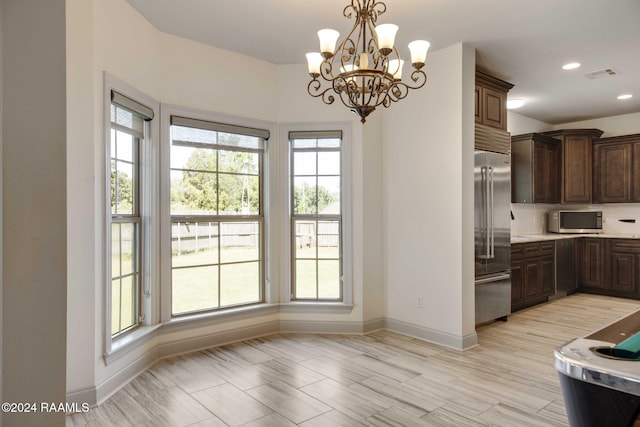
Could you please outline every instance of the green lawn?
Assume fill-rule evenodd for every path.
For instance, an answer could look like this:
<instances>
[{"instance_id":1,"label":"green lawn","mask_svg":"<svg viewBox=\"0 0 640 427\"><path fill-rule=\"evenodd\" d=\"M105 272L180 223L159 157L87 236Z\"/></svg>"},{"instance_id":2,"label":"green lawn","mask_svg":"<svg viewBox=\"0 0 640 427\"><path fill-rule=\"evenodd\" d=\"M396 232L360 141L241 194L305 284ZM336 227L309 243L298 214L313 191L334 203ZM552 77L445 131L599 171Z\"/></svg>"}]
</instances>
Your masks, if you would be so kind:
<instances>
[{"instance_id":1,"label":"green lawn","mask_svg":"<svg viewBox=\"0 0 640 427\"><path fill-rule=\"evenodd\" d=\"M172 313L177 314L226 306L256 302L261 300L259 284L260 280L259 252L257 247L228 247L223 249L221 256L221 265L217 265L218 254L216 249L207 249L189 253L174 254L172 260ZM298 299L340 299L339 270L339 251L337 247L320 247L316 256L316 247L296 249L295 275L297 284L296 295ZM121 320L123 325L132 324L132 306L133 298L130 281L124 280L122 288L122 300L117 280L112 283L112 331L119 330L119 312L123 313Z\"/></svg>"}]
</instances>

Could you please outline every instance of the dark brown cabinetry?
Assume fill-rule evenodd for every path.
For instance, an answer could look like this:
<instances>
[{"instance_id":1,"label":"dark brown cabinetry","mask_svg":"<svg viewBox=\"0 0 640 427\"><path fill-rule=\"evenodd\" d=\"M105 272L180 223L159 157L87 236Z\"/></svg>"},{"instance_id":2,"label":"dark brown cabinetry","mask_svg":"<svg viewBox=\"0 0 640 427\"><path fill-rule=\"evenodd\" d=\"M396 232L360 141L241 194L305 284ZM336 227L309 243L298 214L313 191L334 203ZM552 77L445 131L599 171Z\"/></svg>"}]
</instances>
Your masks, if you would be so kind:
<instances>
[{"instance_id":1,"label":"dark brown cabinetry","mask_svg":"<svg viewBox=\"0 0 640 427\"><path fill-rule=\"evenodd\" d=\"M508 92L514 85L479 71L476 71L475 96L475 121L479 124L496 128L506 130L507 126L506 101Z\"/></svg>"},{"instance_id":2,"label":"dark brown cabinetry","mask_svg":"<svg viewBox=\"0 0 640 427\"><path fill-rule=\"evenodd\" d=\"M606 287L604 279L605 256L604 258L605 240L597 238L586 238L581 240L580 245L581 272L580 277L580 287L584 289L603 289Z\"/></svg>"},{"instance_id":3,"label":"dark brown cabinetry","mask_svg":"<svg viewBox=\"0 0 640 427\"><path fill-rule=\"evenodd\" d=\"M511 138L512 182L512 203L560 203L560 164L561 160L560 143L557 139L534 133L514 136Z\"/></svg>"},{"instance_id":4,"label":"dark brown cabinetry","mask_svg":"<svg viewBox=\"0 0 640 427\"><path fill-rule=\"evenodd\" d=\"M622 296L640 297L640 241L629 239L608 239L609 260L609 264L611 284L611 290Z\"/></svg>"},{"instance_id":5,"label":"dark brown cabinetry","mask_svg":"<svg viewBox=\"0 0 640 427\"><path fill-rule=\"evenodd\" d=\"M552 240L542 242L535 242L515 244L511 245L512 267L512 311L514 311L546 301L555 292L555 244Z\"/></svg>"},{"instance_id":6,"label":"dark brown cabinetry","mask_svg":"<svg viewBox=\"0 0 640 427\"><path fill-rule=\"evenodd\" d=\"M607 295L640 299L640 241L636 239L609 239L587 238L580 242L582 254L581 263L580 289L585 292L589 292Z\"/></svg>"},{"instance_id":7,"label":"dark brown cabinetry","mask_svg":"<svg viewBox=\"0 0 640 427\"><path fill-rule=\"evenodd\" d=\"M560 176L560 199L561 203L592 203L592 142L601 136L602 131L595 129L571 129L546 132L542 134L558 139L561 143L561 159L562 157Z\"/></svg>"},{"instance_id":8,"label":"dark brown cabinetry","mask_svg":"<svg viewBox=\"0 0 640 427\"><path fill-rule=\"evenodd\" d=\"M593 201L597 203L623 203L640 202L640 134L604 138L594 141L593 148Z\"/></svg>"}]
</instances>

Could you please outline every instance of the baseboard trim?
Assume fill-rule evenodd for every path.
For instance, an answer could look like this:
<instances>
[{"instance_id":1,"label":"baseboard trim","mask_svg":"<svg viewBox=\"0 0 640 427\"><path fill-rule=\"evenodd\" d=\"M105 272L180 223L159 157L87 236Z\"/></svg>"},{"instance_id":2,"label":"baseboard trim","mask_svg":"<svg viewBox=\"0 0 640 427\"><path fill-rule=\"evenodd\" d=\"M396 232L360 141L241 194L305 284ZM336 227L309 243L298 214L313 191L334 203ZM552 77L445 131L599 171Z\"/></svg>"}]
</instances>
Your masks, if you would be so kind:
<instances>
[{"instance_id":1,"label":"baseboard trim","mask_svg":"<svg viewBox=\"0 0 640 427\"><path fill-rule=\"evenodd\" d=\"M213 347L216 347L240 341L271 335L279 332L279 321L270 321L241 328L205 334L198 336L160 344L156 347L158 352L158 360L170 357L202 350Z\"/></svg>"},{"instance_id":2,"label":"baseboard trim","mask_svg":"<svg viewBox=\"0 0 640 427\"><path fill-rule=\"evenodd\" d=\"M296 320L281 320L279 323L279 332L286 333L302 333L333 334L360 334L364 333L363 328L363 323L357 322L318 321Z\"/></svg>"},{"instance_id":3,"label":"baseboard trim","mask_svg":"<svg viewBox=\"0 0 640 427\"><path fill-rule=\"evenodd\" d=\"M401 321L387 318L384 323L387 330L435 344L457 350L466 350L472 348L478 344L476 331L471 334L462 337L437 331Z\"/></svg>"}]
</instances>

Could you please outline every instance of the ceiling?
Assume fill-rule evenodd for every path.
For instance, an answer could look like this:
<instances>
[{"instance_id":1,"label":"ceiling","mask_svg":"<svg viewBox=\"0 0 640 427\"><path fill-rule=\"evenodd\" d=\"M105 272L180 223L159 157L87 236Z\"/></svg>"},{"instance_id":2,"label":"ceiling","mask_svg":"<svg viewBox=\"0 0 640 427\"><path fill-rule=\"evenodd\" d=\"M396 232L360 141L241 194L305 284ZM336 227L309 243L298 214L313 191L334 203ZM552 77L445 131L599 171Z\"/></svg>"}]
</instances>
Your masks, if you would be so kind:
<instances>
[{"instance_id":1,"label":"ceiling","mask_svg":"<svg viewBox=\"0 0 640 427\"><path fill-rule=\"evenodd\" d=\"M640 0L386 0L387 12L379 18L378 23L394 23L400 26L396 40L401 56L408 57L407 43L417 38L431 41L430 53L463 41L476 48L477 67L515 85L508 98L524 98L527 104L516 111L522 115L552 124L556 124L640 112ZM302 64L306 62L304 53L318 49L316 30L323 28L334 28L344 35L354 23L341 15L348 0L127 0L159 30L277 64ZM574 61L583 64L579 69L563 71L561 65ZM601 73L597 78L590 79L584 75L607 69L613 70L616 74ZM630 93L634 97L625 101L616 100L617 95ZM427 84L438 84L431 79Z\"/></svg>"}]
</instances>

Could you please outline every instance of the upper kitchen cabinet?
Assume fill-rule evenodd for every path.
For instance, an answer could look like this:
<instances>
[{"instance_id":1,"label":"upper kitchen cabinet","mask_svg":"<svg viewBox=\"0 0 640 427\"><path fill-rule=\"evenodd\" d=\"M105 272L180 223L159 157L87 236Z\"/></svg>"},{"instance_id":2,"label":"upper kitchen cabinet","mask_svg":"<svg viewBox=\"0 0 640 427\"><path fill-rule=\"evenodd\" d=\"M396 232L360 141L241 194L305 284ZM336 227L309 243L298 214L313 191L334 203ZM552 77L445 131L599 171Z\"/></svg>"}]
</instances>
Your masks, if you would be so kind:
<instances>
[{"instance_id":1,"label":"upper kitchen cabinet","mask_svg":"<svg viewBox=\"0 0 640 427\"><path fill-rule=\"evenodd\" d=\"M592 161L593 141L602 135L602 131L597 129L570 129L545 132L542 134L559 140L561 144L560 193L560 203L592 203Z\"/></svg>"},{"instance_id":2,"label":"upper kitchen cabinet","mask_svg":"<svg viewBox=\"0 0 640 427\"><path fill-rule=\"evenodd\" d=\"M627 203L640 202L640 134L604 138L594 141L593 150L593 202L598 203Z\"/></svg>"},{"instance_id":3,"label":"upper kitchen cabinet","mask_svg":"<svg viewBox=\"0 0 640 427\"><path fill-rule=\"evenodd\" d=\"M514 85L479 71L476 71L475 96L475 123L505 130L507 129L507 112L506 107L507 93Z\"/></svg>"},{"instance_id":4,"label":"upper kitchen cabinet","mask_svg":"<svg viewBox=\"0 0 640 427\"><path fill-rule=\"evenodd\" d=\"M560 203L560 166L561 160L560 143L557 139L544 135L532 133L511 137L512 183L512 203Z\"/></svg>"}]
</instances>

